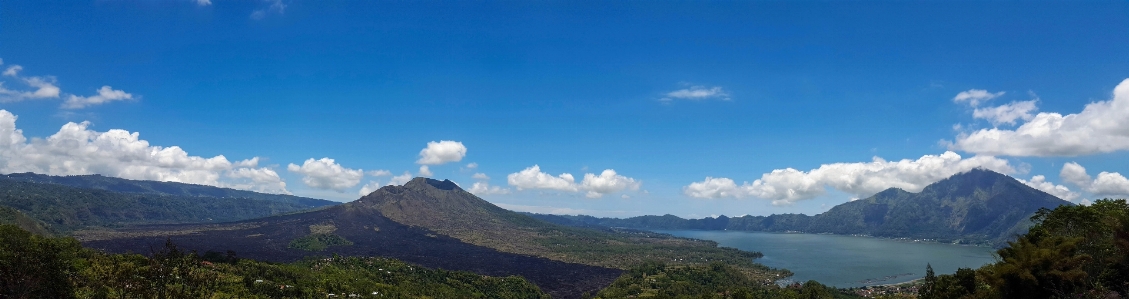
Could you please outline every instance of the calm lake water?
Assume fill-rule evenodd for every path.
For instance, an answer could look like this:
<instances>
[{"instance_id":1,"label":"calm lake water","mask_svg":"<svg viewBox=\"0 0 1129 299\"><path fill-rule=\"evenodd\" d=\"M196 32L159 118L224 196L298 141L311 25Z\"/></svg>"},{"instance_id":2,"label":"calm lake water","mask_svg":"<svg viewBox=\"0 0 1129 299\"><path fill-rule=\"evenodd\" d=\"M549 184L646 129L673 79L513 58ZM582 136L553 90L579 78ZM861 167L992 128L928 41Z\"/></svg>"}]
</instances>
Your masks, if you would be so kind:
<instances>
[{"instance_id":1,"label":"calm lake water","mask_svg":"<svg viewBox=\"0 0 1129 299\"><path fill-rule=\"evenodd\" d=\"M749 251L759 251L765 255L756 261L770 267L787 269L796 274L790 279L800 282L811 280L837 287L855 287L906 282L923 277L928 262L937 274L951 274L958 268L976 268L994 261L992 248L930 243L918 243L877 238L833 235L719 231L658 231L658 232L684 237L716 241L720 246L731 247Z\"/></svg>"}]
</instances>

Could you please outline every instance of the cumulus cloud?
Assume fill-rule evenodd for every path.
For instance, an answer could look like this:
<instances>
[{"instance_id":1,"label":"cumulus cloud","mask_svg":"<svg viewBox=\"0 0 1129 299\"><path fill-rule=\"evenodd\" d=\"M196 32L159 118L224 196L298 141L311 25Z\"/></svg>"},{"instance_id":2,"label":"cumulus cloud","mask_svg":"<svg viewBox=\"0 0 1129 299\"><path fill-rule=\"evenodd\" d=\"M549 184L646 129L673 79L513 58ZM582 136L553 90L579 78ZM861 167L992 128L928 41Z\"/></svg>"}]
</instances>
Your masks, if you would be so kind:
<instances>
[{"instance_id":1,"label":"cumulus cloud","mask_svg":"<svg viewBox=\"0 0 1129 299\"><path fill-rule=\"evenodd\" d=\"M465 167L465 168L470 169L476 169L478 166L478 164L474 162L470 163L468 163Z\"/></svg>"},{"instance_id":2,"label":"cumulus cloud","mask_svg":"<svg viewBox=\"0 0 1129 299\"><path fill-rule=\"evenodd\" d=\"M605 170L599 175L588 173L580 183L576 183L572 174L566 173L555 176L542 172L537 164L518 172L507 175L507 182L519 190L528 189L543 189L573 192L586 191L586 196L590 198L599 198L606 194L614 193L629 190L638 190L642 183L632 178L617 174L614 170L610 169Z\"/></svg>"},{"instance_id":3,"label":"cumulus cloud","mask_svg":"<svg viewBox=\"0 0 1129 299\"><path fill-rule=\"evenodd\" d=\"M770 200L776 205L788 205L800 200L810 199L825 194L827 188L832 188L861 198L872 195L883 190L893 187L912 192L919 192L927 185L958 173L965 172L975 168L984 168L1007 174L1017 172L1006 160L988 156L975 156L967 159L954 152L949 151L939 155L926 155L916 160L887 161L875 156L871 162L824 164L817 168L805 172L791 168L777 169L765 174L751 183L745 182L739 185L733 179L709 177L700 182L694 182L683 188L685 195L697 198L741 198L752 197Z\"/></svg>"},{"instance_id":4,"label":"cumulus cloud","mask_svg":"<svg viewBox=\"0 0 1129 299\"><path fill-rule=\"evenodd\" d=\"M274 170L269 168L255 168L253 164L251 167L236 168L227 172L227 176L232 179L230 183L222 184L225 187L268 193L279 193L290 194L286 189L286 184Z\"/></svg>"},{"instance_id":5,"label":"cumulus cloud","mask_svg":"<svg viewBox=\"0 0 1129 299\"><path fill-rule=\"evenodd\" d=\"M1016 179L1019 181L1031 187L1042 191L1068 201L1073 201L1079 198L1081 195L1062 185L1057 185L1050 182L1047 182L1045 176L1041 175L1036 175L1029 181L1021 179Z\"/></svg>"},{"instance_id":6,"label":"cumulus cloud","mask_svg":"<svg viewBox=\"0 0 1129 299\"><path fill-rule=\"evenodd\" d=\"M584 175L584 179L581 183L579 189L587 190L586 197L591 198L599 198L606 194L620 192L626 190L639 190L641 183L632 178L620 175L611 169L603 170L600 175L596 175L589 173Z\"/></svg>"},{"instance_id":7,"label":"cumulus cloud","mask_svg":"<svg viewBox=\"0 0 1129 299\"><path fill-rule=\"evenodd\" d=\"M548 189L553 190L574 192L578 190L573 176L567 172L554 177L547 173L541 172L539 165L534 165L519 172L510 174L507 177L508 184L515 187L519 190L528 189Z\"/></svg>"},{"instance_id":8,"label":"cumulus cloud","mask_svg":"<svg viewBox=\"0 0 1129 299\"><path fill-rule=\"evenodd\" d=\"M952 100L956 103L966 103L972 107L977 107L981 104L1006 94L1003 92L991 93L985 90L975 89L970 90L958 93Z\"/></svg>"},{"instance_id":9,"label":"cumulus cloud","mask_svg":"<svg viewBox=\"0 0 1129 299\"><path fill-rule=\"evenodd\" d=\"M321 189L334 190L340 192L357 185L360 181L364 174L363 170L346 168L337 163L331 158L326 157L316 160L312 158L306 160L301 166L292 163L287 166L288 171L304 175L303 182L308 186L317 189Z\"/></svg>"},{"instance_id":10,"label":"cumulus cloud","mask_svg":"<svg viewBox=\"0 0 1129 299\"><path fill-rule=\"evenodd\" d=\"M198 6L208 6L212 5L212 4L211 0L197 0L195 1Z\"/></svg>"},{"instance_id":11,"label":"cumulus cloud","mask_svg":"<svg viewBox=\"0 0 1129 299\"><path fill-rule=\"evenodd\" d=\"M510 194L510 189L506 188L502 188L498 186L492 186L486 182L481 181L479 182L475 182L467 191L474 194L479 196L499 194Z\"/></svg>"},{"instance_id":12,"label":"cumulus cloud","mask_svg":"<svg viewBox=\"0 0 1129 299\"><path fill-rule=\"evenodd\" d=\"M713 87L697 86L690 86L692 87L673 91L667 93L660 100L664 102L669 102L675 100L693 100L697 101L711 99L730 100L728 93L718 86Z\"/></svg>"},{"instance_id":13,"label":"cumulus cloud","mask_svg":"<svg viewBox=\"0 0 1129 299\"><path fill-rule=\"evenodd\" d=\"M1102 172L1098 174L1096 178L1092 178L1087 172L1085 168L1078 164L1073 162L1065 163L1059 176L1065 181L1079 187L1084 191L1091 193L1100 197L1129 197L1129 179L1117 172Z\"/></svg>"},{"instance_id":14,"label":"cumulus cloud","mask_svg":"<svg viewBox=\"0 0 1129 299\"><path fill-rule=\"evenodd\" d=\"M473 180L474 179L481 180L489 180L490 178L490 177L483 173L476 173L472 175Z\"/></svg>"},{"instance_id":15,"label":"cumulus cloud","mask_svg":"<svg viewBox=\"0 0 1129 299\"><path fill-rule=\"evenodd\" d=\"M1005 124L1011 125L1015 125L1017 120L1031 121L1034 117L1033 112L1038 109L1036 105L1037 100L1031 100L1027 101L1020 101L993 107L978 108L973 111L973 117L987 120L997 126Z\"/></svg>"},{"instance_id":16,"label":"cumulus cloud","mask_svg":"<svg viewBox=\"0 0 1129 299\"><path fill-rule=\"evenodd\" d=\"M421 165L418 172L420 176L430 177L434 174L432 173L427 165Z\"/></svg>"},{"instance_id":17,"label":"cumulus cloud","mask_svg":"<svg viewBox=\"0 0 1129 299\"><path fill-rule=\"evenodd\" d=\"M941 141L951 149L984 155L1023 156L1076 156L1129 150L1129 78L1115 86L1111 100L1090 103L1079 113L1066 115L1050 112L1040 112L1013 130L994 128L959 134L955 141Z\"/></svg>"},{"instance_id":18,"label":"cumulus cloud","mask_svg":"<svg viewBox=\"0 0 1129 299\"><path fill-rule=\"evenodd\" d=\"M416 162L417 164L428 165L435 165L444 164L450 162L457 162L461 160L466 156L467 148L461 142L444 140L437 142L433 141L428 143L426 148L422 149L419 154L420 158Z\"/></svg>"},{"instance_id":19,"label":"cumulus cloud","mask_svg":"<svg viewBox=\"0 0 1129 299\"><path fill-rule=\"evenodd\" d=\"M209 158L190 155L178 146L154 146L139 138L139 133L116 129L100 132L89 129L90 122L64 124L55 134L45 138L33 138L29 140L16 125L17 116L5 110L0 110L0 172L7 173L30 172L53 175L75 175L98 174L129 179L167 181L216 186L272 193L289 194L283 181L273 169L258 166L258 158L232 162L222 155Z\"/></svg>"},{"instance_id":20,"label":"cumulus cloud","mask_svg":"<svg viewBox=\"0 0 1129 299\"><path fill-rule=\"evenodd\" d=\"M80 109L88 106L97 105L113 101L129 100L133 99L133 95L121 90L115 90L108 86L103 86L97 90L97 94L89 97L83 97L74 95L70 95L68 99L62 104L61 108L68 109Z\"/></svg>"}]
</instances>

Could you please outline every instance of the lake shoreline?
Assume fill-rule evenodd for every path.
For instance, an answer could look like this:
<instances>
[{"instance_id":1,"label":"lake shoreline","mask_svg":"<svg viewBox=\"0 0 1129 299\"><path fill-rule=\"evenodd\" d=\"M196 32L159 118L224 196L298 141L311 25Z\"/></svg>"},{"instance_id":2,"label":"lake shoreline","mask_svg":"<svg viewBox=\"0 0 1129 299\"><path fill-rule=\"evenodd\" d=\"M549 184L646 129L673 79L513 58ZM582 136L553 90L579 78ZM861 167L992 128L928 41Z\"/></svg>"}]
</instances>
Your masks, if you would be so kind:
<instances>
[{"instance_id":1,"label":"lake shoreline","mask_svg":"<svg viewBox=\"0 0 1129 299\"><path fill-rule=\"evenodd\" d=\"M801 233L795 232L760 232L721 230L655 230L654 232L667 234L678 237L706 240L717 242L718 246L760 252L764 255L755 261L771 268L786 269L793 273L789 280L800 283L811 280L839 288L849 288L910 285L924 276L926 265L932 265L936 271L951 272L959 268L976 268L995 261L994 251L990 247L969 245L850 235Z\"/></svg>"},{"instance_id":2,"label":"lake shoreline","mask_svg":"<svg viewBox=\"0 0 1129 299\"><path fill-rule=\"evenodd\" d=\"M869 235L853 234L817 233L812 233L797 231L761 231L739 230L727 230L729 229L717 230L689 229L665 230L643 229L624 227L615 227L618 228L640 230L644 230L657 233L666 233L663 231L687 231L710 232L740 232L755 233L778 234L794 234L817 235L844 236L869 238L902 242L911 243L938 244L990 248L997 249L997 247L989 243L952 243L935 241L931 239L914 239L901 237L897 238L891 237L882 237Z\"/></svg>"}]
</instances>

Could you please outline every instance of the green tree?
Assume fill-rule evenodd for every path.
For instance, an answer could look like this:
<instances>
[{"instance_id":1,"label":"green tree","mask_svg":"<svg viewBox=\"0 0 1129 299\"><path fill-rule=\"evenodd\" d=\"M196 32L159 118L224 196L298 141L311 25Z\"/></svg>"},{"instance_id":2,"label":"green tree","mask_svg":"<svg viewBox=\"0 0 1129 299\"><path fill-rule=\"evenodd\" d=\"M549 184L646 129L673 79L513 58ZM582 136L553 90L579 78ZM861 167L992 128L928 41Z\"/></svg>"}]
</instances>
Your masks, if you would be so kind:
<instances>
[{"instance_id":1,"label":"green tree","mask_svg":"<svg viewBox=\"0 0 1129 299\"><path fill-rule=\"evenodd\" d=\"M74 297L70 281L76 270L71 263L74 254L81 246L72 238L46 238L34 235L13 225L0 225L0 298L69 298Z\"/></svg>"},{"instance_id":2,"label":"green tree","mask_svg":"<svg viewBox=\"0 0 1129 299\"><path fill-rule=\"evenodd\" d=\"M923 284L918 288L918 293L919 298L926 299L930 299L937 298L936 293L937 283L937 279L935 273L930 264L927 263L926 273L923 279Z\"/></svg>"}]
</instances>

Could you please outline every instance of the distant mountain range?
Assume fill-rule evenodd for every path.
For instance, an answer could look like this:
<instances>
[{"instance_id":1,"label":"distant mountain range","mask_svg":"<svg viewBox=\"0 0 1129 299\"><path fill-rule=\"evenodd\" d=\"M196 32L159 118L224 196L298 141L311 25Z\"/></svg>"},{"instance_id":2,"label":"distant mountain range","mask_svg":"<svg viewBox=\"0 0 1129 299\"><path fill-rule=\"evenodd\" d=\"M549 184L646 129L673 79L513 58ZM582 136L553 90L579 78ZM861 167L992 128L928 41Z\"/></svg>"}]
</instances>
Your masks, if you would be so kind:
<instances>
[{"instance_id":1,"label":"distant mountain range","mask_svg":"<svg viewBox=\"0 0 1129 299\"><path fill-rule=\"evenodd\" d=\"M53 176L30 173L0 175L0 223L12 223L32 232L43 233L51 232L67 234L73 231L86 228L117 227L129 225L182 223L213 223L243 220L334 205L339 203L324 200L287 195L268 194L224 188L180 183L131 180L95 175L69 176Z\"/></svg>"},{"instance_id":2,"label":"distant mountain range","mask_svg":"<svg viewBox=\"0 0 1129 299\"><path fill-rule=\"evenodd\" d=\"M840 204L823 213L812 216L800 214L782 214L766 216L720 217L699 219L684 219L673 215L632 217L627 219L593 217L532 214L533 217L558 224L582 227L617 227L654 230L724 230L848 234L895 238L930 239L941 242L978 243L1000 244L1026 231L1031 224L1028 218L1041 208L1053 209L1058 206L1073 204L1028 186L1008 176L988 170L975 169L934 183L915 193L893 188L878 193L870 197Z\"/></svg>"},{"instance_id":3,"label":"distant mountain range","mask_svg":"<svg viewBox=\"0 0 1129 299\"><path fill-rule=\"evenodd\" d=\"M193 225L152 225L105 231L85 231L78 236L86 246L116 252L144 252L170 238L183 247L201 251L236 251L240 257L279 262L297 261L311 255L374 256L389 257L432 268L469 271L490 276L521 275L555 298L578 298L585 293L593 294L612 282L625 270L648 261L664 261L672 265L704 265L714 261L726 262L768 282L786 272L772 270L752 262L761 254L719 247L714 242L679 238L643 231L604 228L593 230L552 224L497 207L460 188L452 182L416 178L401 186L386 186L353 202L317 210L223 224Z\"/></svg>"}]
</instances>

